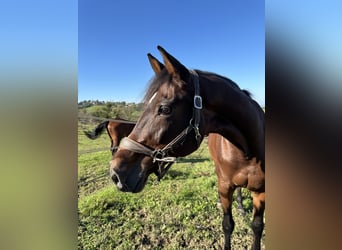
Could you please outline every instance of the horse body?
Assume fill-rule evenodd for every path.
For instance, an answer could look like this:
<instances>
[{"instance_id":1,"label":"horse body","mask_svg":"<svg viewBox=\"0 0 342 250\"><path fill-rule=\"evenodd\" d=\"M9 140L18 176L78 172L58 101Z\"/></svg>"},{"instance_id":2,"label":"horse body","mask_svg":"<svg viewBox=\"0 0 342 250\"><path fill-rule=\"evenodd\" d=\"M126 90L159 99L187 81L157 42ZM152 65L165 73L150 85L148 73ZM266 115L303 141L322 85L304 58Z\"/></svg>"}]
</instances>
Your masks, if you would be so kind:
<instances>
[{"instance_id":1,"label":"horse body","mask_svg":"<svg viewBox=\"0 0 342 250\"><path fill-rule=\"evenodd\" d=\"M113 155L117 150L120 142L122 138L129 135L135 125L135 122L133 122L123 119L119 118L115 118L115 119L106 120L97 125L95 129L92 131L85 131L84 133L88 138L93 140L97 138L103 133L104 129L106 129L111 142L111 146L110 149Z\"/></svg>"},{"instance_id":2,"label":"horse body","mask_svg":"<svg viewBox=\"0 0 342 250\"><path fill-rule=\"evenodd\" d=\"M253 201L253 218L252 227L255 236L254 238L253 249L260 249L260 242L264 225L263 219L265 206L265 174L262 168L261 161L257 161L255 157L251 159L246 159L243 152L222 136L218 134L210 134L208 138L208 145L210 153L214 161L216 173L218 177L218 189L224 214L223 227L225 234L225 246L230 246L230 236L234 228L234 221L232 217L231 208L234 190L238 187L244 187L252 191Z\"/></svg>"},{"instance_id":3,"label":"horse body","mask_svg":"<svg viewBox=\"0 0 342 250\"><path fill-rule=\"evenodd\" d=\"M123 139L118 151L114 156L110 164L111 177L119 190L129 192L140 192L144 187L149 174L157 171L174 158L190 154L197 149L204 136L209 135L210 144L209 148L215 163L218 180L218 187L224 215L222 224L225 237L225 249L230 249L230 236L234 228L234 223L231 212L232 196L236 186L248 187L253 193L254 212L252 227L254 234L253 249L260 249L260 241L263 229L263 217L265 205L264 146L264 114L262 110L246 91L241 90L233 81L213 73L189 70L162 48L157 46L164 60L165 66L148 53L148 55L155 77L152 81L145 97L145 108L136 125L128 137Z\"/></svg>"},{"instance_id":4,"label":"horse body","mask_svg":"<svg viewBox=\"0 0 342 250\"><path fill-rule=\"evenodd\" d=\"M242 150L247 158L256 157L264 162L264 113L257 103L252 99L247 91L242 91L232 80L212 73L197 70L203 82L207 82L209 84L201 84L201 92L206 94L202 96L203 100L203 116L204 121L202 131L203 134L216 133L220 134Z\"/></svg>"},{"instance_id":5,"label":"horse body","mask_svg":"<svg viewBox=\"0 0 342 250\"><path fill-rule=\"evenodd\" d=\"M246 188L252 191L264 191L264 172L262 169L260 161L257 161L255 157L249 160L245 158L241 150L240 150L222 136L218 134L210 134L208 138L208 145L210 153L214 161L216 167L216 171L219 180L227 186L242 187Z\"/></svg>"}]
</instances>

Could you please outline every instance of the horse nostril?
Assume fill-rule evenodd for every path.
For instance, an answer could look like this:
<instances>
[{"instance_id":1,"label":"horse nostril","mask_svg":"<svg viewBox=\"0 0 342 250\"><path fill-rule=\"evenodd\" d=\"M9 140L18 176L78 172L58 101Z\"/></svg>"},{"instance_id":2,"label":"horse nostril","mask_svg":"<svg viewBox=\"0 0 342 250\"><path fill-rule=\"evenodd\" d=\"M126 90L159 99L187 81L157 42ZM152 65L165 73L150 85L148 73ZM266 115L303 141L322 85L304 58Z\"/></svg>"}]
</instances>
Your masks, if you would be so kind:
<instances>
[{"instance_id":1,"label":"horse nostril","mask_svg":"<svg viewBox=\"0 0 342 250\"><path fill-rule=\"evenodd\" d=\"M120 181L119 180L117 173L112 169L110 169L110 176L114 183L116 184Z\"/></svg>"},{"instance_id":2,"label":"horse nostril","mask_svg":"<svg viewBox=\"0 0 342 250\"><path fill-rule=\"evenodd\" d=\"M119 180L118 178L115 174L111 176L112 181L116 184L120 181Z\"/></svg>"},{"instance_id":3,"label":"horse nostril","mask_svg":"<svg viewBox=\"0 0 342 250\"><path fill-rule=\"evenodd\" d=\"M114 181L113 177L116 176L116 171L115 173L114 169L110 168L110 176Z\"/></svg>"},{"instance_id":4,"label":"horse nostril","mask_svg":"<svg viewBox=\"0 0 342 250\"><path fill-rule=\"evenodd\" d=\"M112 180L117 187L117 188L121 190L123 187L122 183L121 182L118 175L114 170L115 169L110 169L110 175Z\"/></svg>"}]
</instances>

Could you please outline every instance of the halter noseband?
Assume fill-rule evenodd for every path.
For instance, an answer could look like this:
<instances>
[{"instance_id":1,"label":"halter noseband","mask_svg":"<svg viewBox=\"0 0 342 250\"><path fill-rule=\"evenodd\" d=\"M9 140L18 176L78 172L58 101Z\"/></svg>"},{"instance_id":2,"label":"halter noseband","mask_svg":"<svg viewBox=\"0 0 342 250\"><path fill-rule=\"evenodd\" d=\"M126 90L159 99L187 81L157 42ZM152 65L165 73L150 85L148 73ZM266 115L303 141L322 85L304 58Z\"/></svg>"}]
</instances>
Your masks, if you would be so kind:
<instances>
[{"instance_id":1,"label":"halter noseband","mask_svg":"<svg viewBox=\"0 0 342 250\"><path fill-rule=\"evenodd\" d=\"M178 144L182 145L187 135L193 130L194 130L197 143L199 147L201 140L201 135L199 131L200 115L200 111L202 108L202 99L200 95L199 77L196 71L190 70L191 75L193 79L195 93L194 97L193 114L188 126L177 136L169 143L164 147L160 149L152 149L138 142L127 137L123 138L120 143L119 147L122 147L133 152L143 154L149 156L153 159L153 163L158 162L159 169L157 175L159 180L161 180L171 166L177 159L177 157L169 156L169 152L173 150L174 146Z\"/></svg>"}]
</instances>

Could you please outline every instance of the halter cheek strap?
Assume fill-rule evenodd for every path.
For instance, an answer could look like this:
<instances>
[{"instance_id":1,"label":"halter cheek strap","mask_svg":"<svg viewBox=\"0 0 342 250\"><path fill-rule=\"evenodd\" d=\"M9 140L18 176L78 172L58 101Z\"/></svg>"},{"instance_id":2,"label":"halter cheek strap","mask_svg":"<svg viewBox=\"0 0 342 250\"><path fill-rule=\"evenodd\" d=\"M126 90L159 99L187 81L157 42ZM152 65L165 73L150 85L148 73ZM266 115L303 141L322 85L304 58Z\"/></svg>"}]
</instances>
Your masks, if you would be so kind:
<instances>
[{"instance_id":1,"label":"halter cheek strap","mask_svg":"<svg viewBox=\"0 0 342 250\"><path fill-rule=\"evenodd\" d=\"M159 167L158 172L158 180L160 180L166 173L171 166L177 159L177 157L169 156L169 152L173 150L176 145L182 145L187 135L194 129L197 146L199 146L201 141L202 137L199 131L200 115L200 111L202 108L202 99L200 95L199 78L197 72L193 70L189 70L193 79L195 93L194 96L193 111L193 115L190 121L188 126L176 137L169 143L161 149L152 149L134 140L127 137L123 138L120 143L119 148L124 148L133 152L149 156L153 159L153 162L158 162Z\"/></svg>"},{"instance_id":2,"label":"halter cheek strap","mask_svg":"<svg viewBox=\"0 0 342 250\"><path fill-rule=\"evenodd\" d=\"M194 88L195 93L194 96L194 100L193 117L190 121L190 125L191 124L193 119L194 125L193 123L193 128L195 132L195 137L199 147L199 145L201 141L201 135L199 131L200 116L200 112L202 108L202 98L200 95L199 77L196 71L194 70L190 70L191 73L193 78Z\"/></svg>"}]
</instances>

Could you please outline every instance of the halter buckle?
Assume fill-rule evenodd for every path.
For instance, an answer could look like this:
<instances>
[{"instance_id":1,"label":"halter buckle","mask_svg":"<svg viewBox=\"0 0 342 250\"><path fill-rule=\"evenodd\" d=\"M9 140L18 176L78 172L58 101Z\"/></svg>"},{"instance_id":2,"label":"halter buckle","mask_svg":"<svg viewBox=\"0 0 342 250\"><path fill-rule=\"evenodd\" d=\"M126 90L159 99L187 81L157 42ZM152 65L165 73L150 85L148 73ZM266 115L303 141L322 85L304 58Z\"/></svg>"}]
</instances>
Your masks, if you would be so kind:
<instances>
[{"instance_id":1,"label":"halter buckle","mask_svg":"<svg viewBox=\"0 0 342 250\"><path fill-rule=\"evenodd\" d=\"M163 152L159 149L154 151L152 156L153 158L153 162L155 162L161 160L163 157L164 159L165 153Z\"/></svg>"},{"instance_id":2,"label":"halter buckle","mask_svg":"<svg viewBox=\"0 0 342 250\"><path fill-rule=\"evenodd\" d=\"M201 96L197 95L195 95L194 98L194 107L197 109L202 109L202 100Z\"/></svg>"}]
</instances>

